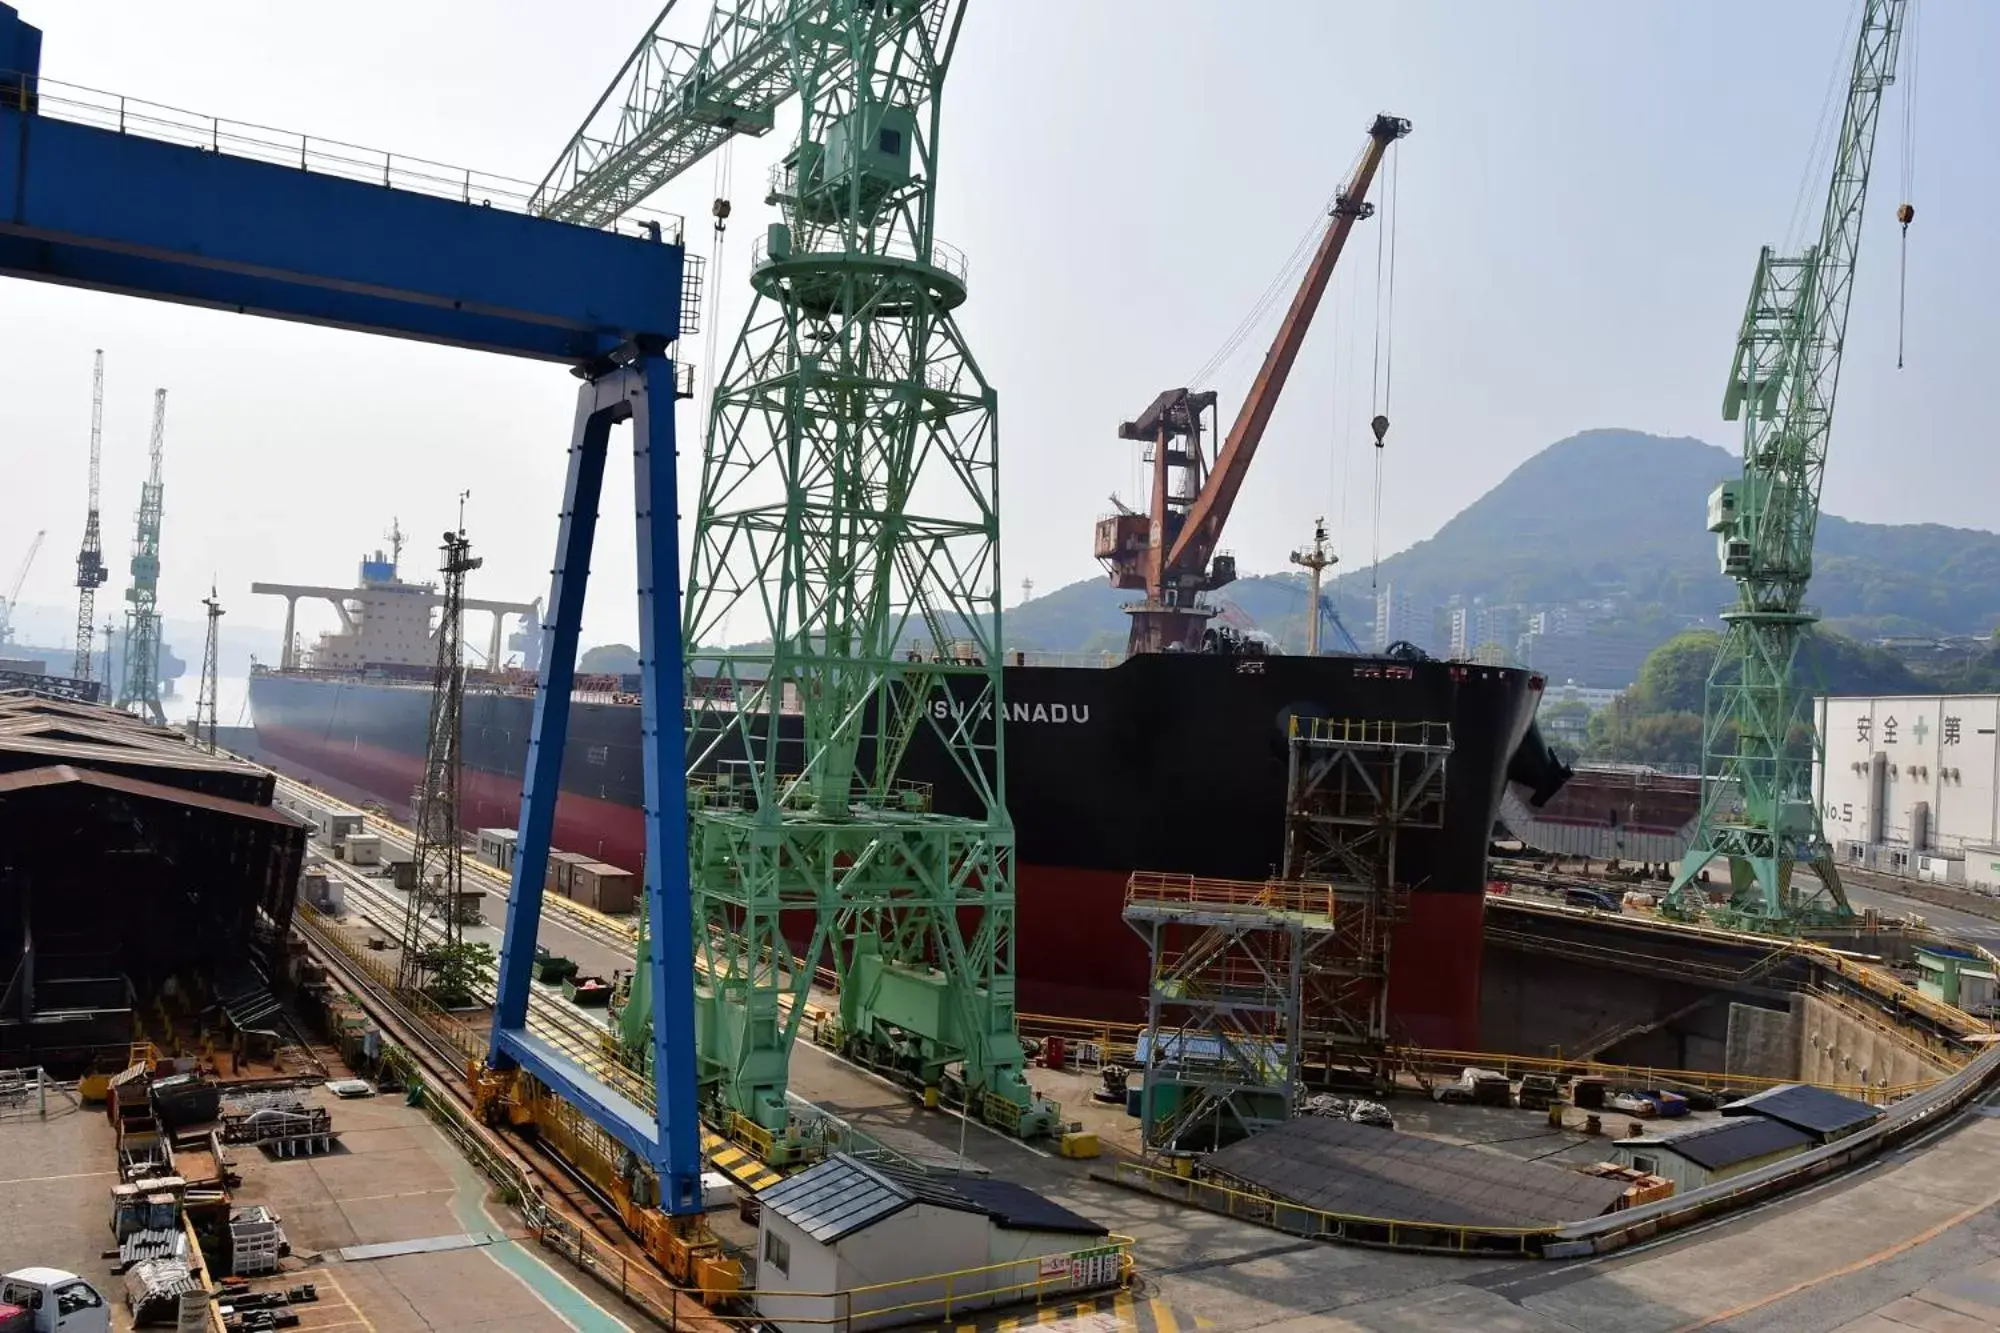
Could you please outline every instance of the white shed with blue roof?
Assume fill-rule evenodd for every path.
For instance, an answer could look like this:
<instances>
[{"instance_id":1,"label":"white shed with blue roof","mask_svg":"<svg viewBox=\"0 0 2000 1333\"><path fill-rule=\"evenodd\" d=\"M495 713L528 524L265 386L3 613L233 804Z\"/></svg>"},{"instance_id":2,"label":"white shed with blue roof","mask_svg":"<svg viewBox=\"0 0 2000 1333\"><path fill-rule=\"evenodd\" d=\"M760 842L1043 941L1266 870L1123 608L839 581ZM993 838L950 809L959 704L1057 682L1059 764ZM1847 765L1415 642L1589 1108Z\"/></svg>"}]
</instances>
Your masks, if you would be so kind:
<instances>
[{"instance_id":1,"label":"white shed with blue roof","mask_svg":"<svg viewBox=\"0 0 2000 1333\"><path fill-rule=\"evenodd\" d=\"M1016 1183L988 1178L899 1171L840 1154L763 1191L754 1289L759 1316L792 1333L822 1333L829 1325L869 1330L903 1323L955 1319L964 1311L1115 1286L1120 1279L1120 1252L1103 1227Z\"/></svg>"}]
</instances>

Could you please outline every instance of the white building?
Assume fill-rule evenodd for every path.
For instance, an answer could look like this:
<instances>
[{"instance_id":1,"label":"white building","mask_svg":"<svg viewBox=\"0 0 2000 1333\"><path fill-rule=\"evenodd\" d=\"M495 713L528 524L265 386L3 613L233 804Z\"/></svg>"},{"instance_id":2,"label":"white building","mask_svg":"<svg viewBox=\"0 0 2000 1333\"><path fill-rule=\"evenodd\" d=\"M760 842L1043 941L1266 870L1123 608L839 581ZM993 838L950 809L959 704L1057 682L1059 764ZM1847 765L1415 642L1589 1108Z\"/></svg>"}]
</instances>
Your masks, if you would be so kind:
<instances>
[{"instance_id":1,"label":"white building","mask_svg":"<svg viewBox=\"0 0 2000 1333\"><path fill-rule=\"evenodd\" d=\"M1838 860L1903 874L2000 888L2000 788L1994 779L2000 758L2000 695L1837 697L1816 700L1816 719L1825 744L1825 759L1814 780L1827 836Z\"/></svg>"},{"instance_id":2,"label":"white building","mask_svg":"<svg viewBox=\"0 0 2000 1333\"><path fill-rule=\"evenodd\" d=\"M758 1316L791 1333L822 1333L826 1328L871 1329L901 1324L950 1322L968 1311L1116 1286L1121 1277L1122 1249L1107 1242L1106 1229L1012 1181L967 1176L893 1173L840 1153L762 1192L755 1283Z\"/></svg>"},{"instance_id":3,"label":"white building","mask_svg":"<svg viewBox=\"0 0 2000 1333\"><path fill-rule=\"evenodd\" d=\"M1378 653L1397 641L1419 642L1429 630L1428 617L1423 627L1417 624L1413 601L1407 592L1392 583L1383 586L1375 595L1373 647Z\"/></svg>"}]
</instances>

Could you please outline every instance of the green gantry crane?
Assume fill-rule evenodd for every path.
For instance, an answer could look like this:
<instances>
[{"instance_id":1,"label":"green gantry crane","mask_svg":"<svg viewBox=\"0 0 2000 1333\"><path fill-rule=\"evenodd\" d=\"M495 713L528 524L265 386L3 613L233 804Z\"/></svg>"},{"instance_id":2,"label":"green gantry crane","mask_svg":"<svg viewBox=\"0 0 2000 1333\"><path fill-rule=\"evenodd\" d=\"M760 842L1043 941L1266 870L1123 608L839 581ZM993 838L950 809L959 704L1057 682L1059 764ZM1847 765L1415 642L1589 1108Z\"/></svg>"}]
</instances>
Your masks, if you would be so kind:
<instances>
[{"instance_id":1,"label":"green gantry crane","mask_svg":"<svg viewBox=\"0 0 2000 1333\"><path fill-rule=\"evenodd\" d=\"M1716 535L1722 572L1736 581L1737 599L1722 615L1727 629L1708 682L1704 723L1703 796L1697 828L1668 896L1668 908L1686 915L1697 907L1696 877L1715 856L1728 861L1731 893L1725 916L1741 925L1781 930L1850 914L1812 789L1813 766L1824 754L1798 658L1817 618L1805 605L1827 448L1883 90L1893 83L1906 0L1865 0L1823 218L1817 241L1798 257L1778 257L1768 245L1760 253L1724 398L1723 417L1743 422L1743 475L1719 485L1709 498L1708 529ZM1794 881L1800 863L1813 867L1816 883Z\"/></svg>"},{"instance_id":2,"label":"green gantry crane","mask_svg":"<svg viewBox=\"0 0 2000 1333\"><path fill-rule=\"evenodd\" d=\"M713 389L685 602L692 876L698 972L698 1049L712 1105L774 1156L786 1151L788 1060L818 963L829 959L838 984L840 1045L1024 1136L1051 1128L1055 1110L1027 1087L1014 1005L1014 842L1003 789L996 401L952 315L968 294L964 258L933 234L942 87L961 25L964 0L716 0L700 46L667 37L668 5L539 190L542 214L601 226L735 136L768 133L780 103L799 102L800 134L770 175L766 202L778 211L752 253L753 304ZM918 739L943 745L978 796L979 814L943 816L898 769ZM642 981L620 1009L627 1051L643 1054L650 1006Z\"/></svg>"},{"instance_id":3,"label":"green gantry crane","mask_svg":"<svg viewBox=\"0 0 2000 1333\"><path fill-rule=\"evenodd\" d=\"M161 642L161 621L157 606L163 505L162 466L166 389L156 389L149 449L149 474L142 486L131 565L132 583L126 594L128 603L124 680L118 698L118 707L133 711L160 725L166 724L160 697L159 661Z\"/></svg>"}]
</instances>

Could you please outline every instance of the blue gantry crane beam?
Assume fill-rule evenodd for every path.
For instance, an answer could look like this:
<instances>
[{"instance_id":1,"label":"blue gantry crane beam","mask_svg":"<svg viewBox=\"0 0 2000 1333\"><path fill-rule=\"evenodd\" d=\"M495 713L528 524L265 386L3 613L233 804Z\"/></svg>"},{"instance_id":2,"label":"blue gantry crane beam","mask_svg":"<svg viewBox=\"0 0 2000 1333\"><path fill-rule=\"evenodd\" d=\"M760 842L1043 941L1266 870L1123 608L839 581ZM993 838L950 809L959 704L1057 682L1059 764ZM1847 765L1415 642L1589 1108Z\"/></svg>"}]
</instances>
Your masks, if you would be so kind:
<instances>
[{"instance_id":1,"label":"blue gantry crane beam","mask_svg":"<svg viewBox=\"0 0 2000 1333\"><path fill-rule=\"evenodd\" d=\"M390 155L319 157L313 140L92 95L41 75L41 33L0 2L0 275L563 363L581 378L531 741L520 845L546 847L553 820L582 603L612 425L633 421L646 787L648 916L656 922L688 922L679 625L672 346L690 325L680 231L671 225L592 227L535 215L501 190L440 193L435 169L405 172ZM511 895L490 1059L502 1077L522 1067L587 1114L645 1167L663 1212L686 1217L700 1212L700 1127L695 1113L691 943L685 931L658 954L648 976L662 1014L654 1026L654 1106L641 1108L526 1032L524 1011L542 890L539 874Z\"/></svg>"},{"instance_id":2,"label":"blue gantry crane beam","mask_svg":"<svg viewBox=\"0 0 2000 1333\"><path fill-rule=\"evenodd\" d=\"M1779 256L1767 245L1759 256L1724 395L1723 417L1743 424L1742 474L1718 486L1708 500L1708 530L1715 534L1721 571L1736 582L1737 599L1723 614L1726 630L1708 683L1703 731L1704 793L1697 827L1667 900L1676 911L1693 911L1696 877L1714 857L1726 859L1731 898L1724 913L1740 923L1785 929L1850 912L1826 839L1812 787L1813 767L1824 751L1811 710L1812 691L1800 675L1800 651L1818 617L1803 602L1812 571L1814 537L1883 92L1894 80L1907 0L1864 0L1830 181L1817 239L1798 256ZM1812 867L1812 879L1794 877L1799 866Z\"/></svg>"}]
</instances>

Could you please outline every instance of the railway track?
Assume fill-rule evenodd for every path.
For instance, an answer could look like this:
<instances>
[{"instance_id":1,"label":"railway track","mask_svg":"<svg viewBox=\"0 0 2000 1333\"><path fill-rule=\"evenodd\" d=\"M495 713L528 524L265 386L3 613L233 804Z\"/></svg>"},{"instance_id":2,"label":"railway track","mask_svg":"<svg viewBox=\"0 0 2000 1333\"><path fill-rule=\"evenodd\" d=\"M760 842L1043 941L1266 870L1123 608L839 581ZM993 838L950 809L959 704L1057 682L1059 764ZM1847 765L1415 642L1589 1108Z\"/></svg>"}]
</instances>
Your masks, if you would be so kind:
<instances>
[{"instance_id":1,"label":"railway track","mask_svg":"<svg viewBox=\"0 0 2000 1333\"><path fill-rule=\"evenodd\" d=\"M609 1020L573 1006L540 983L530 984L527 1030L636 1105L652 1111L656 1100L650 1083L616 1058ZM407 896L315 849L313 856L345 885L354 911L400 942L408 907ZM703 1153L709 1164L741 1188L755 1192L778 1182L780 1174L713 1129L702 1127ZM486 1034L467 1027L465 1049L449 1045L458 1068L465 1060L481 1058ZM495 985L490 977L475 987L475 999L487 1007L495 1001ZM419 927L426 942L443 939L443 924L427 920ZM442 1039L426 1027L433 1044Z\"/></svg>"},{"instance_id":2,"label":"railway track","mask_svg":"<svg viewBox=\"0 0 2000 1333\"><path fill-rule=\"evenodd\" d=\"M466 1054L367 970L359 966L323 924L303 915L294 923L312 954L346 985L383 1029L385 1037L414 1064L434 1093L449 1098L450 1110L438 1117L439 1127L502 1186L514 1190L516 1207L543 1242L571 1259L582 1270L668 1327L689 1327L705 1333L733 1333L734 1324L710 1316L705 1307L671 1282L622 1223L613 1204L573 1165L534 1139L521 1139L478 1128L465 1068Z\"/></svg>"}]
</instances>

